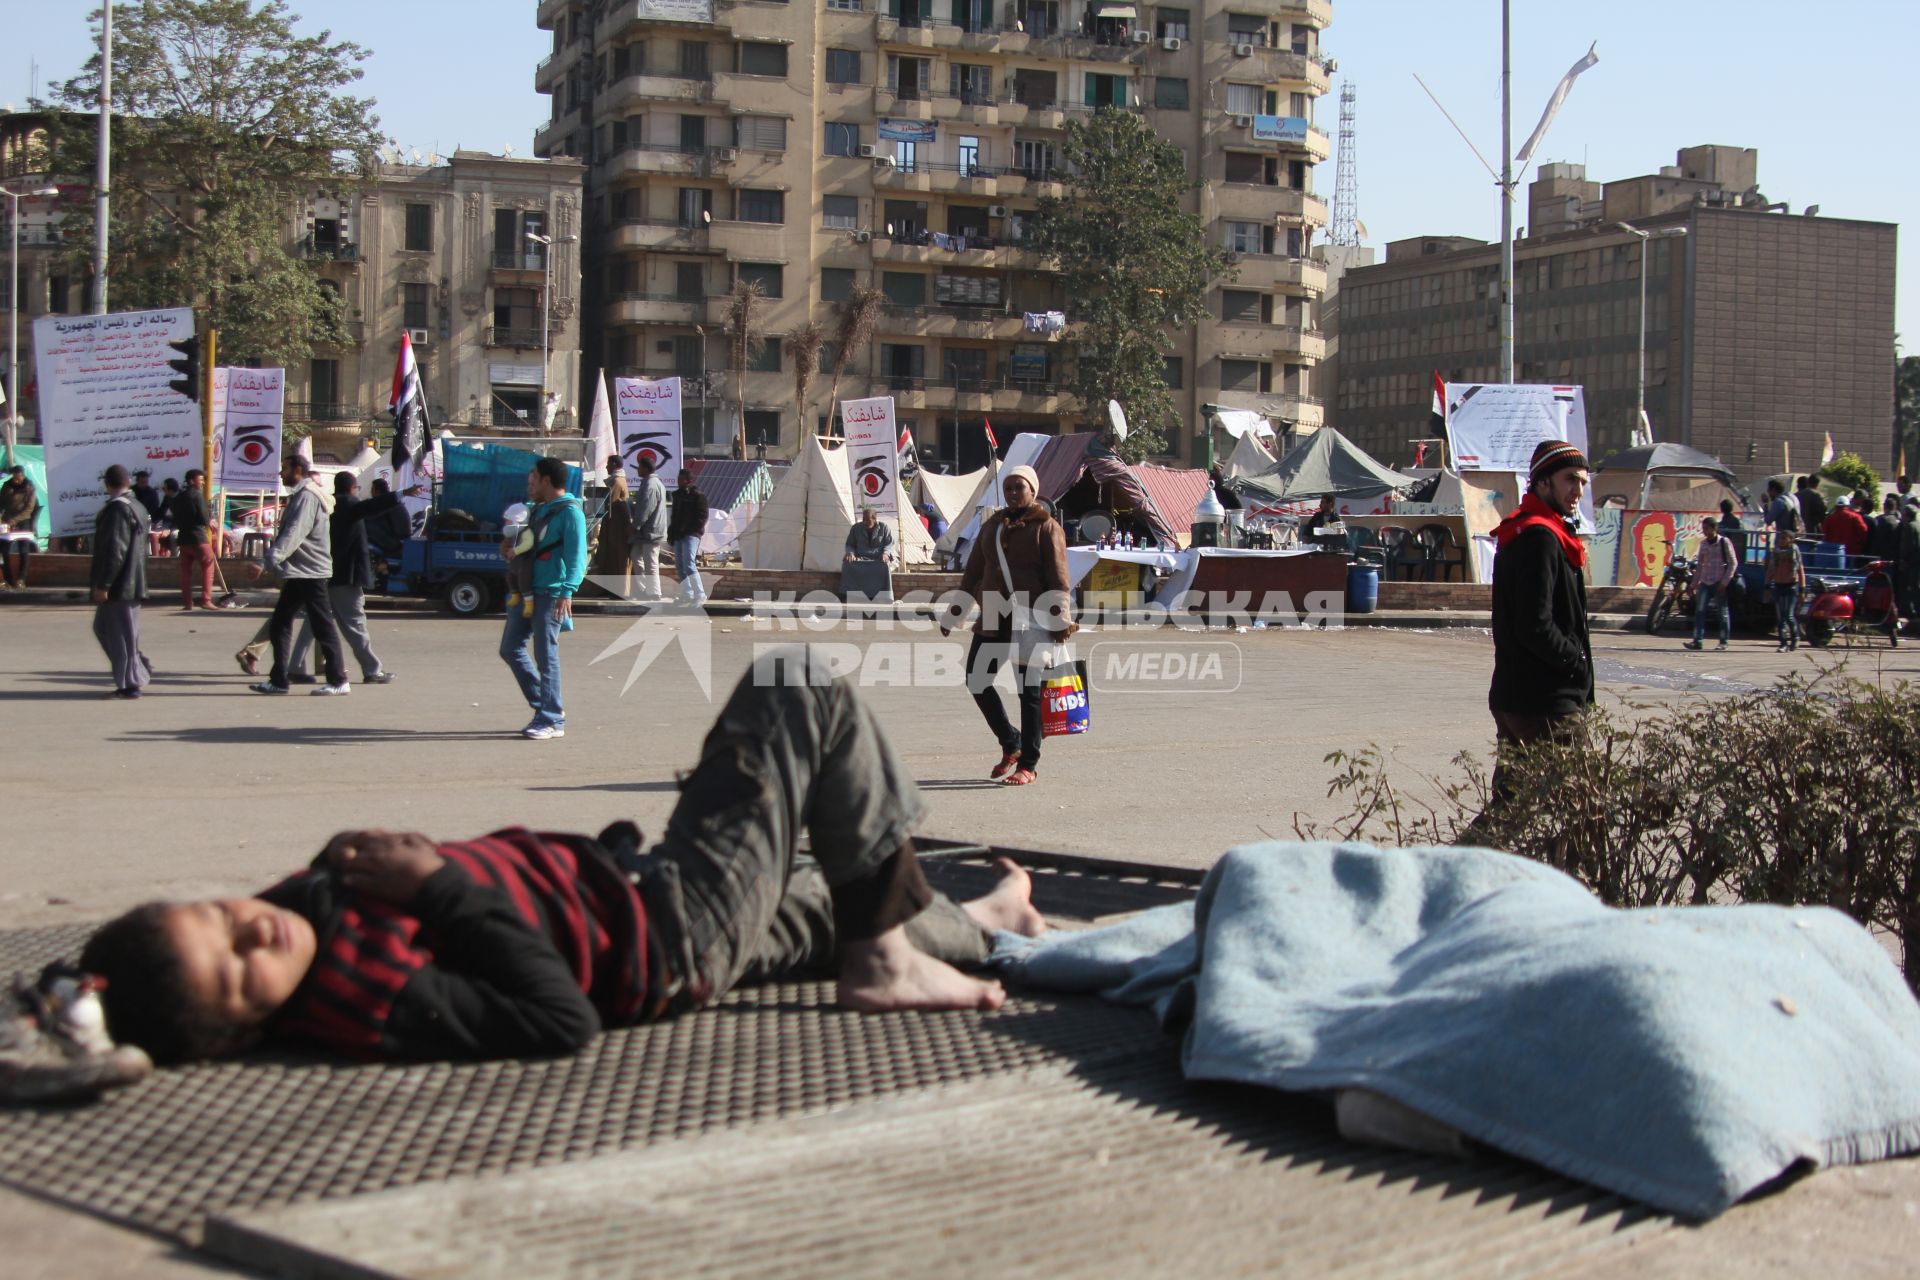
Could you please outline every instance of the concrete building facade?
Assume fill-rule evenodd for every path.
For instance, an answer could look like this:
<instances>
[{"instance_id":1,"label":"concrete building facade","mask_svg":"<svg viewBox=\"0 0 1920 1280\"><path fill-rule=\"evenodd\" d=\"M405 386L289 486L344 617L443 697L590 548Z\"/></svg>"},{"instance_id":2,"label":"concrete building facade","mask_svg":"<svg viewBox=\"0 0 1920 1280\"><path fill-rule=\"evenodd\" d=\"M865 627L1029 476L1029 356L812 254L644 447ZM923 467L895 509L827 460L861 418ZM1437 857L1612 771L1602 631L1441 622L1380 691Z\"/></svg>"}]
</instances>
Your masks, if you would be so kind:
<instances>
[{"instance_id":1,"label":"concrete building facade","mask_svg":"<svg viewBox=\"0 0 1920 1280\"><path fill-rule=\"evenodd\" d=\"M1745 479L1817 466L1825 437L1883 467L1890 464L1896 226L1791 213L1759 194L1755 151L1698 146L1659 173L1607 184L1590 183L1578 165L1545 165L1529 192L1530 228L1516 245L1516 377L1523 382L1583 385L1595 460L1628 445L1636 414L1642 253L1647 273L1646 407L1655 440L1681 442L1718 456ZM1384 263L1351 271L1342 280L1337 417L1342 431L1389 464L1411 462L1410 441L1428 436L1432 374L1453 382L1497 381L1499 247L1469 238L1423 237L1389 244ZM1616 224L1657 233L1646 241Z\"/></svg>"},{"instance_id":2,"label":"concrete building facade","mask_svg":"<svg viewBox=\"0 0 1920 1280\"><path fill-rule=\"evenodd\" d=\"M1041 196L1065 193L1059 157L1067 122L1098 110L1135 111L1186 152L1198 188L1190 204L1212 242L1233 255L1239 278L1215 283L1197 331L1169 335L1168 376L1182 416L1195 427L1207 403L1261 409L1289 423L1318 425L1321 411L1306 382L1323 349L1314 311L1325 277L1310 248L1328 214L1311 181L1330 141L1310 120L1329 79L1319 37L1332 18L1330 0L1195 0L1177 7L1083 0L823 0L815 5L736 0L540 0L535 17L554 42L534 81L554 102L534 152L586 160L585 363L616 373L690 378L688 442L693 451L724 452L734 433L732 402L744 391L747 442L780 457L828 416L828 374L797 405L794 372L780 339L810 319L831 329L840 303L857 284L881 289L888 302L867 350L851 354L841 398L889 393L928 456L965 468L984 458L983 418L998 433L1069 430L1084 417L1067 394L1071 341L1040 316L1074 310L1045 263L1021 247L1024 218ZM727 366L726 294L747 278L766 290L766 353L736 384ZM1170 447L1190 457L1191 430Z\"/></svg>"}]
</instances>

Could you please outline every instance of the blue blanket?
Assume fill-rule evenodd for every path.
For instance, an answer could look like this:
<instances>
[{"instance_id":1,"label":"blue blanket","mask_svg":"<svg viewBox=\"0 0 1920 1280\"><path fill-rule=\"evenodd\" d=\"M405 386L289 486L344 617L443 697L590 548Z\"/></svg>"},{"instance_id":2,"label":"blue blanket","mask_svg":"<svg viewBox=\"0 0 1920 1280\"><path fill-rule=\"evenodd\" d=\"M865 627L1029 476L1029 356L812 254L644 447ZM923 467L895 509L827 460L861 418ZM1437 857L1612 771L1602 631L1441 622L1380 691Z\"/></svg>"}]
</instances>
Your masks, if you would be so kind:
<instances>
[{"instance_id":1,"label":"blue blanket","mask_svg":"<svg viewBox=\"0 0 1920 1280\"><path fill-rule=\"evenodd\" d=\"M1168 1029L1184 1028L1183 1065L1188 1078L1256 1083L1289 1090L1371 1089L1451 1126L1482 1143L1676 1214L1707 1219L1796 1164L1841 1165L1920 1151L1920 1008L1881 946L1850 918L1826 908L1714 907L1624 911L1605 907L1575 881L1538 863L1489 850L1380 850L1365 845L1270 843L1232 849L1210 872L1195 903L1162 908L1111 926L1031 940L1002 936L995 958L1011 978L1035 987L1088 992L1154 1009Z\"/></svg>"}]
</instances>

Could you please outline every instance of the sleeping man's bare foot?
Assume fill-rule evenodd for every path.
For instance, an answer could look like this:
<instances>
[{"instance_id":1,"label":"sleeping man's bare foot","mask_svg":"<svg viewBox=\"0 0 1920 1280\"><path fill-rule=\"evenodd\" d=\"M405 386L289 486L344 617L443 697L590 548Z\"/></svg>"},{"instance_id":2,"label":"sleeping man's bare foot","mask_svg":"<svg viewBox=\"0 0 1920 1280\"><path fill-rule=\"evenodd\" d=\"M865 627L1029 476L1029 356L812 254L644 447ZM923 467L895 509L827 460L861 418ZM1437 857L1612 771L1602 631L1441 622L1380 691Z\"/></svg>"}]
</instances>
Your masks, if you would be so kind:
<instances>
[{"instance_id":1,"label":"sleeping man's bare foot","mask_svg":"<svg viewBox=\"0 0 1920 1280\"><path fill-rule=\"evenodd\" d=\"M907 938L903 927L896 927L872 939L848 942L845 946L837 990L838 1003L847 1009L874 1013L904 1010L998 1009L1005 1001L1005 991L998 982L978 980L916 949Z\"/></svg>"},{"instance_id":2,"label":"sleeping man's bare foot","mask_svg":"<svg viewBox=\"0 0 1920 1280\"><path fill-rule=\"evenodd\" d=\"M994 867L1001 877L994 889L982 897L963 904L963 909L981 928L989 931L1006 930L1028 937L1039 937L1048 930L1044 917L1031 903L1032 881L1029 874L1008 858L994 859Z\"/></svg>"}]
</instances>

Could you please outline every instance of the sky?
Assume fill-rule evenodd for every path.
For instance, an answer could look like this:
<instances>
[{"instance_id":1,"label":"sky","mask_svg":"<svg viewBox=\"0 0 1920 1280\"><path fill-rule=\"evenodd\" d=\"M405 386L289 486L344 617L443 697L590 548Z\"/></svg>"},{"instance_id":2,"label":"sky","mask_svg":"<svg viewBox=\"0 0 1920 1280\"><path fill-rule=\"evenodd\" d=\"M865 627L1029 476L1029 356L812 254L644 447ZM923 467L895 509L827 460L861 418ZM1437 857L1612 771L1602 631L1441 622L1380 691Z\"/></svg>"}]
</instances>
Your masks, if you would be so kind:
<instances>
[{"instance_id":1,"label":"sky","mask_svg":"<svg viewBox=\"0 0 1920 1280\"><path fill-rule=\"evenodd\" d=\"M1782 0L1613 0L1594 6L1555 0L1513 0L1514 147L1528 135L1559 77L1597 40L1600 63L1581 77L1536 160L1585 163L1590 180L1605 181L1654 172L1684 146L1709 143L1758 148L1761 191L1798 211L1817 203L1825 216L1902 223L1902 233L1920 229L1920 166L1913 165L1912 53L1920 47L1920 5L1911 0L1844 0L1818 7ZM1498 238L1499 207L1493 181L1414 80L1416 71L1493 164L1498 165L1500 0L1333 0L1334 23L1324 35L1323 52L1339 61L1334 93L1320 103L1316 123L1335 134L1340 83L1356 85L1358 212L1372 246L1426 233ZM533 67L550 49L551 36L534 25L537 0L435 0L409 5L363 0L293 0L292 9L373 50L360 91L377 99L384 131L404 148L448 152L458 147L530 154L533 131L549 115L547 98L532 91ZM75 73L89 54L88 4L15 5L0 62L0 101L25 106L36 61L40 87ZM1896 324L1904 352L1920 352L1920 271L1903 269L1898 283ZM1331 199L1336 169L1332 160L1316 169L1316 188Z\"/></svg>"}]
</instances>

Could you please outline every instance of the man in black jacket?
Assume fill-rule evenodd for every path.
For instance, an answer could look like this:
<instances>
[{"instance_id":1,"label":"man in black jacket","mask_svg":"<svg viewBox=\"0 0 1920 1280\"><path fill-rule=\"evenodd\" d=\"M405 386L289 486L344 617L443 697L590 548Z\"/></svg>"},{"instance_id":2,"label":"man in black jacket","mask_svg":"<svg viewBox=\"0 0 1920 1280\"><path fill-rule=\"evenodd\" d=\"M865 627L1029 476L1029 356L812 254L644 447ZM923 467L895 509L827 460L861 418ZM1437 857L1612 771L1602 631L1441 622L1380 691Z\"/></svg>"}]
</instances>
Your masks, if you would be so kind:
<instances>
[{"instance_id":1,"label":"man in black jacket","mask_svg":"<svg viewBox=\"0 0 1920 1280\"><path fill-rule=\"evenodd\" d=\"M397 568L401 557L403 544L412 534L412 521L410 513L401 505L373 514L366 520L365 527L370 547ZM377 478L372 481L372 497L378 499L390 494L390 486L385 479Z\"/></svg>"},{"instance_id":2,"label":"man in black jacket","mask_svg":"<svg viewBox=\"0 0 1920 1280\"><path fill-rule=\"evenodd\" d=\"M145 508L132 499L127 468L114 464L102 476L109 498L96 517L90 578L91 599L96 607L92 630L114 669L115 688L113 697L137 699L153 674L139 647L140 604L145 597L149 523Z\"/></svg>"},{"instance_id":3,"label":"man in black jacket","mask_svg":"<svg viewBox=\"0 0 1920 1280\"><path fill-rule=\"evenodd\" d=\"M1588 463L1580 450L1566 441L1546 441L1533 454L1526 493L1519 507L1496 527L1492 598L1494 669L1488 698L1502 758L1514 747L1564 735L1595 698L1584 579L1586 552L1572 525L1589 478ZM1510 795L1505 762L1497 762L1491 788L1495 807Z\"/></svg>"},{"instance_id":4,"label":"man in black jacket","mask_svg":"<svg viewBox=\"0 0 1920 1280\"><path fill-rule=\"evenodd\" d=\"M328 522L333 569L327 590L342 635L361 666L363 683L384 685L393 679L371 646L364 605L365 592L374 584L367 522L402 507L403 494L387 492L365 500L358 499L358 480L351 472L342 471L334 476L335 503ZM292 649L289 665L291 673L304 673L312 638L310 627L303 625ZM290 674L290 679L303 683L299 674ZM405 494L418 493L417 486Z\"/></svg>"},{"instance_id":5,"label":"man in black jacket","mask_svg":"<svg viewBox=\"0 0 1920 1280\"><path fill-rule=\"evenodd\" d=\"M706 599L706 592L697 570L697 557L708 520L708 503L704 495L694 484L691 470L681 469L669 519L668 537L675 557L675 572L679 582L680 601L698 605Z\"/></svg>"}]
</instances>

